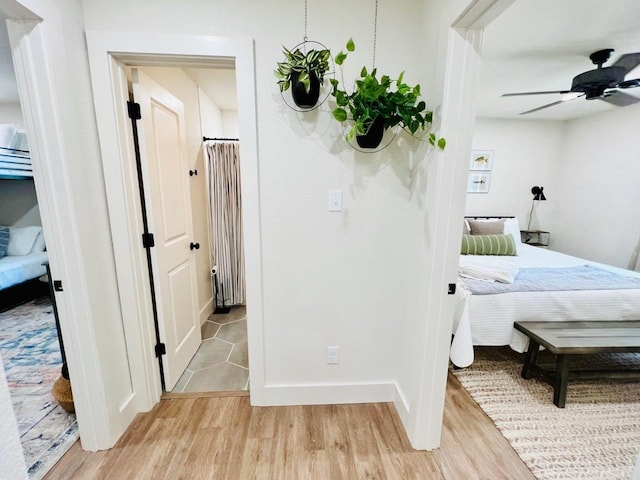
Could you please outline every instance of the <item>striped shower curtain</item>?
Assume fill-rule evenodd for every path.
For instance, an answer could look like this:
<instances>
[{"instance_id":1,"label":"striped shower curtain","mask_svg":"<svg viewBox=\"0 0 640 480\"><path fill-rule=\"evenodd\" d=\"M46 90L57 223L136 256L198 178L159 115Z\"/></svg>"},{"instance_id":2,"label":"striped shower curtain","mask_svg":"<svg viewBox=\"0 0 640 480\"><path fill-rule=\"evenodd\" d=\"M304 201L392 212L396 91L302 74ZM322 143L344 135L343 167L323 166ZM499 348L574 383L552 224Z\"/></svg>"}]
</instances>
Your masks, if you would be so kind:
<instances>
[{"instance_id":1,"label":"striped shower curtain","mask_svg":"<svg viewBox=\"0 0 640 480\"><path fill-rule=\"evenodd\" d=\"M245 303L245 282L243 238L241 203L239 146L237 142L207 144L208 168L208 185L210 202L211 222L211 249L213 264L218 267L217 276L218 292L217 305L222 305L223 301L222 292L224 292L224 305L239 305Z\"/></svg>"}]
</instances>

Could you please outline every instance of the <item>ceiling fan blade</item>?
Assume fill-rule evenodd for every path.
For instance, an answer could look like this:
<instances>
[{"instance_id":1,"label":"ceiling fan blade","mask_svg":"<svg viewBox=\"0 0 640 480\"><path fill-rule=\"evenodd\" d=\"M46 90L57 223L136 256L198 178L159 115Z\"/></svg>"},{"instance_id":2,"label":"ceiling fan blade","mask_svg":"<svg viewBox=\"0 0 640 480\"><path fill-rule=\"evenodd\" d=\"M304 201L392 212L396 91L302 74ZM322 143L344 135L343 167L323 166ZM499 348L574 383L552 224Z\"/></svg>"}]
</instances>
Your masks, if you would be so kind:
<instances>
[{"instance_id":1,"label":"ceiling fan blade","mask_svg":"<svg viewBox=\"0 0 640 480\"><path fill-rule=\"evenodd\" d=\"M640 98L634 96L629 94L614 90L602 96L598 97L599 99L614 105L621 107L631 105L640 102Z\"/></svg>"},{"instance_id":2,"label":"ceiling fan blade","mask_svg":"<svg viewBox=\"0 0 640 480\"><path fill-rule=\"evenodd\" d=\"M579 95L566 99L562 99L558 101L554 102L523 112L520 113L520 115L523 115L538 111L544 109L573 100L583 97L586 94L582 93L584 94Z\"/></svg>"},{"instance_id":3,"label":"ceiling fan blade","mask_svg":"<svg viewBox=\"0 0 640 480\"><path fill-rule=\"evenodd\" d=\"M520 115L523 115L538 111L544 109L560 104L565 102L562 100L560 100L555 102L538 107L524 112L521 112Z\"/></svg>"},{"instance_id":4,"label":"ceiling fan blade","mask_svg":"<svg viewBox=\"0 0 640 480\"><path fill-rule=\"evenodd\" d=\"M500 95L503 97L517 96L532 95L554 94L564 94L572 92L569 90L564 90L562 91L544 91L532 92L512 93L508 93Z\"/></svg>"},{"instance_id":5,"label":"ceiling fan blade","mask_svg":"<svg viewBox=\"0 0 640 480\"><path fill-rule=\"evenodd\" d=\"M620 67L618 66L624 67L626 71L625 75L637 67L640 63L640 53L628 53L630 54L625 54L620 57L612 66Z\"/></svg>"},{"instance_id":6,"label":"ceiling fan blade","mask_svg":"<svg viewBox=\"0 0 640 480\"><path fill-rule=\"evenodd\" d=\"M634 79L630 80L624 81L619 84L618 84L617 88L624 88L622 89L631 88L640 87L640 79Z\"/></svg>"}]
</instances>

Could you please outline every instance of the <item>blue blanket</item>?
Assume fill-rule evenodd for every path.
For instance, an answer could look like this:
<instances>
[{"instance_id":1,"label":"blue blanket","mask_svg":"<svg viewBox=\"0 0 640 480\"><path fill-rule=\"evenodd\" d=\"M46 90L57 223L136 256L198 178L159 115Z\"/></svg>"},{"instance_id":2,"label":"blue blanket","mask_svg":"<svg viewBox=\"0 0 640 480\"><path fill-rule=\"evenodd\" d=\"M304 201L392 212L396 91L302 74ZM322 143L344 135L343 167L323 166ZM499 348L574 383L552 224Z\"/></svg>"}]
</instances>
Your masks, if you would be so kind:
<instances>
[{"instance_id":1,"label":"blue blanket","mask_svg":"<svg viewBox=\"0 0 640 480\"><path fill-rule=\"evenodd\" d=\"M541 291L603 290L640 289L640 277L627 276L592 266L586 265L575 267L549 268L520 268L514 282L510 284L491 282L467 278L462 279L472 293L476 295L483 295L516 292Z\"/></svg>"}]
</instances>

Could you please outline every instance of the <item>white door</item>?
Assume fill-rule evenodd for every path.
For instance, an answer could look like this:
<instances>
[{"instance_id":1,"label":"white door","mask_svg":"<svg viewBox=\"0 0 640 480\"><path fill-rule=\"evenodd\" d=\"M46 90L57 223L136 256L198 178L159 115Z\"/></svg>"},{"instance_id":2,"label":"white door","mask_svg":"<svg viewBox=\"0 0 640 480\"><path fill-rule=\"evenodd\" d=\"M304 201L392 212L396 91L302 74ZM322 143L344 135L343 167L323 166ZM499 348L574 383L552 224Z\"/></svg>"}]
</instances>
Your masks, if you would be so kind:
<instances>
[{"instance_id":1,"label":"white door","mask_svg":"<svg viewBox=\"0 0 640 480\"><path fill-rule=\"evenodd\" d=\"M161 341L166 344L166 355L162 356L166 392L172 390L201 343L201 332L197 304L197 287L195 255L191 248L191 243L197 243L193 236L189 182L189 167L187 161L184 109L183 103L161 87L150 78L138 70L134 70L132 76L135 101L140 104L142 117L138 124L142 162L150 230L155 236L155 247L151 249Z\"/></svg>"}]
</instances>

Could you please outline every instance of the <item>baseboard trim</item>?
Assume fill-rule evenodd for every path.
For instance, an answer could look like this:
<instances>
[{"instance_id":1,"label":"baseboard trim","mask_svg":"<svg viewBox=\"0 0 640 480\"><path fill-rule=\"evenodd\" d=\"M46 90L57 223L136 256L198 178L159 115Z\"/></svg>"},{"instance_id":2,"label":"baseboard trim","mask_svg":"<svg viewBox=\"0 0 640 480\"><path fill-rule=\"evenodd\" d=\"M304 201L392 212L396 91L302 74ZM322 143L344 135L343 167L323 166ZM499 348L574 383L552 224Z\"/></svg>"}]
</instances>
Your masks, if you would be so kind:
<instances>
[{"instance_id":1,"label":"baseboard trim","mask_svg":"<svg viewBox=\"0 0 640 480\"><path fill-rule=\"evenodd\" d=\"M201 326L205 323L213 311L213 297L209 298L205 305L201 308L199 313L200 323Z\"/></svg>"},{"instance_id":2,"label":"baseboard trim","mask_svg":"<svg viewBox=\"0 0 640 480\"><path fill-rule=\"evenodd\" d=\"M264 406L289 405L314 405L337 404L364 403L389 402L395 401L395 395L397 388L395 382L379 382L381 383L353 384L310 384L284 385L266 384L264 390Z\"/></svg>"},{"instance_id":3,"label":"baseboard trim","mask_svg":"<svg viewBox=\"0 0 640 480\"><path fill-rule=\"evenodd\" d=\"M400 388L396 383L395 385L394 397L393 402L397 412L406 430L407 430L407 423L410 417L410 407L404 394Z\"/></svg>"}]
</instances>

